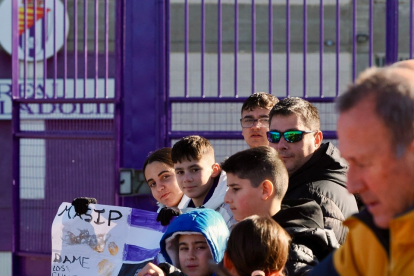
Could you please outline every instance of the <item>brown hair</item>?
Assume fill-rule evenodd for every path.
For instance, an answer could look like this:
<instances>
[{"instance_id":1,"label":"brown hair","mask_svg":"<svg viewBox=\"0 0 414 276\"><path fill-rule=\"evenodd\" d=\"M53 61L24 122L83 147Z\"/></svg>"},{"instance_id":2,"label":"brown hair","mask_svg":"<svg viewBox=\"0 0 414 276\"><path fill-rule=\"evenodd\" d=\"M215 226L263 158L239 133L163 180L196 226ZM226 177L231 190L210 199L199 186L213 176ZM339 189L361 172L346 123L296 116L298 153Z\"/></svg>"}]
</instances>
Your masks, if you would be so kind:
<instances>
[{"instance_id":1,"label":"brown hair","mask_svg":"<svg viewBox=\"0 0 414 276\"><path fill-rule=\"evenodd\" d=\"M213 147L209 141L205 138L197 135L192 135L183 138L176 142L172 148L171 157L172 155L172 161L174 164L180 162L186 158L189 162L192 159L197 161L201 159L203 155L210 153L214 155L214 151Z\"/></svg>"},{"instance_id":2,"label":"brown hair","mask_svg":"<svg viewBox=\"0 0 414 276\"><path fill-rule=\"evenodd\" d=\"M260 146L257 147L238 152L227 159L221 164L221 168L227 173L231 173L242 179L248 179L253 187L257 188L264 180L268 180L273 183L275 190L275 197L278 199L282 199L286 193L289 179L287 170L283 162L280 158L276 150L267 146Z\"/></svg>"},{"instance_id":3,"label":"brown hair","mask_svg":"<svg viewBox=\"0 0 414 276\"><path fill-rule=\"evenodd\" d=\"M275 104L269 114L269 125L271 122L273 117L278 115L283 116L289 116L293 114L297 115L301 119L305 126L312 130L320 130L320 119L318 109L313 105L309 102L305 100L298 97L292 97L288 98L281 99L277 104Z\"/></svg>"},{"instance_id":4,"label":"brown hair","mask_svg":"<svg viewBox=\"0 0 414 276\"><path fill-rule=\"evenodd\" d=\"M253 111L254 109L258 107L263 108L270 110L279 100L276 96L263 92L256 92L248 97L244 102L241 109L241 114L245 110Z\"/></svg>"},{"instance_id":5,"label":"brown hair","mask_svg":"<svg viewBox=\"0 0 414 276\"><path fill-rule=\"evenodd\" d=\"M169 147L165 147L157 150L153 152L150 152L149 155L145 161L143 167L144 177L147 182L147 180L145 176L145 170L147 166L148 165L154 162L159 162L163 163L172 169L174 166L171 156L172 149Z\"/></svg>"},{"instance_id":6,"label":"brown hair","mask_svg":"<svg viewBox=\"0 0 414 276\"><path fill-rule=\"evenodd\" d=\"M263 270L266 274L271 272L282 271L288 258L290 240L291 239L287 232L275 221L269 217L261 217L254 215L243 220L235 225L231 232L227 245L226 252L228 257L233 264L239 276L250 276L253 271L258 270Z\"/></svg>"}]
</instances>

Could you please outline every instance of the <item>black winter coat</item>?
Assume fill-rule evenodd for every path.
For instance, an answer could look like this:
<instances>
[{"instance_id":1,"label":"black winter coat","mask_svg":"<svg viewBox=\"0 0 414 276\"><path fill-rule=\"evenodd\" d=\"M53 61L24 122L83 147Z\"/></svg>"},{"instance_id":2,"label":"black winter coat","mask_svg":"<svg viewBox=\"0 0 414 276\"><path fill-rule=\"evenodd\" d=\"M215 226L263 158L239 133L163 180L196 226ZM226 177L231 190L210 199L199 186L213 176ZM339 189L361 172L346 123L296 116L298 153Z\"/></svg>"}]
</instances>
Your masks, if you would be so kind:
<instances>
[{"instance_id":1,"label":"black winter coat","mask_svg":"<svg viewBox=\"0 0 414 276\"><path fill-rule=\"evenodd\" d=\"M292 239L289 251L288 260L286 264L287 276L298 276L303 275L309 271L331 252L335 249L339 247L339 245L332 230L328 229L324 229L323 215L320 207L315 201L307 199L301 199L297 200L285 200L286 205L282 204L282 209L272 217L277 222L288 232Z\"/></svg>"},{"instance_id":2,"label":"black winter coat","mask_svg":"<svg viewBox=\"0 0 414 276\"><path fill-rule=\"evenodd\" d=\"M348 229L341 224L345 219L353 214L358 212L357 204L354 196L347 191L346 184L348 166L345 160L341 157L338 149L331 143L323 143L320 147L313 155L310 160L290 176L288 189L284 199L293 199L306 198L315 200L321 207L323 214L325 228L329 228L333 230L337 239L340 244L344 243Z\"/></svg>"}]
</instances>

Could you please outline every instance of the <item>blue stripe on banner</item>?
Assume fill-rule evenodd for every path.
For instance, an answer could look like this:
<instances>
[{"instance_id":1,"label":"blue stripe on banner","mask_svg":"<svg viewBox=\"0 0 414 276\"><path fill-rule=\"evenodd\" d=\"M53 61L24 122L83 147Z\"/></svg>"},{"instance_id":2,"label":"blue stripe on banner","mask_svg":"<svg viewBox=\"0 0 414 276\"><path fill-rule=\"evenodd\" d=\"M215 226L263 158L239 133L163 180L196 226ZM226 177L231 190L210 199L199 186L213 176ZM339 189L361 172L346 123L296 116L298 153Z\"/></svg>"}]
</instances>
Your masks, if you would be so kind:
<instances>
[{"instance_id":1,"label":"blue stripe on banner","mask_svg":"<svg viewBox=\"0 0 414 276\"><path fill-rule=\"evenodd\" d=\"M124 246L123 257L123 261L132 261L137 262L155 258L160 251L160 249L159 248L153 249L148 249L134 245L126 244Z\"/></svg>"},{"instance_id":2,"label":"blue stripe on banner","mask_svg":"<svg viewBox=\"0 0 414 276\"><path fill-rule=\"evenodd\" d=\"M156 220L158 214L154 212L147 211L139 209L132 209L132 210L128 218L128 224L133 227L142 228L158 231L164 233L167 227L168 226L163 226L158 222Z\"/></svg>"}]
</instances>

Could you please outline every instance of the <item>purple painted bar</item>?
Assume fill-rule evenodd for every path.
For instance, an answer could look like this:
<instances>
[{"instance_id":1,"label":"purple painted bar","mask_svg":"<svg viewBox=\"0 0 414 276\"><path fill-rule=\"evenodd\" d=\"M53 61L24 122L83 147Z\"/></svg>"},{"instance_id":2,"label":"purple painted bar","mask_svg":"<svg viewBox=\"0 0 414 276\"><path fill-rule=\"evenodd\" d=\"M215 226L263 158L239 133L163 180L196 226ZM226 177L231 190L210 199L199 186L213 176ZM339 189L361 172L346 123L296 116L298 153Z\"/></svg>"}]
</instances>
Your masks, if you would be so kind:
<instances>
[{"instance_id":1,"label":"purple painted bar","mask_svg":"<svg viewBox=\"0 0 414 276\"><path fill-rule=\"evenodd\" d=\"M109 67L108 66L108 59L109 61L108 54L108 27L109 23L108 6L108 0L105 0L105 40L104 44L105 60L105 75L104 92L105 98L108 98L107 84Z\"/></svg>"},{"instance_id":2,"label":"purple painted bar","mask_svg":"<svg viewBox=\"0 0 414 276\"><path fill-rule=\"evenodd\" d=\"M251 33L252 37L251 38L251 57L252 61L251 66L252 66L251 70L252 88L251 86L252 91L252 95L255 91L255 54L256 46L255 48L256 36L255 26L256 24L256 15L255 4L255 0L252 0L251 9Z\"/></svg>"},{"instance_id":3,"label":"purple painted bar","mask_svg":"<svg viewBox=\"0 0 414 276\"><path fill-rule=\"evenodd\" d=\"M202 0L201 3L201 97L205 97L204 86L204 71L205 67L204 63L205 51L205 5L204 0Z\"/></svg>"},{"instance_id":4,"label":"purple painted bar","mask_svg":"<svg viewBox=\"0 0 414 276\"><path fill-rule=\"evenodd\" d=\"M306 0L303 0L303 97L306 98L307 96L307 5Z\"/></svg>"},{"instance_id":5,"label":"purple painted bar","mask_svg":"<svg viewBox=\"0 0 414 276\"><path fill-rule=\"evenodd\" d=\"M386 42L386 51L385 62L387 66L393 63L398 61L398 0L386 0L386 37L385 35Z\"/></svg>"},{"instance_id":6,"label":"purple painted bar","mask_svg":"<svg viewBox=\"0 0 414 276\"><path fill-rule=\"evenodd\" d=\"M320 89L319 93L320 97L323 97L323 63L324 43L324 11L323 0L320 0L320 8L319 12L320 16L320 30L319 35L320 33L319 44L319 48L320 52L319 61L320 66L319 67L319 89Z\"/></svg>"},{"instance_id":7,"label":"purple painted bar","mask_svg":"<svg viewBox=\"0 0 414 276\"><path fill-rule=\"evenodd\" d=\"M46 98L47 96L47 89L45 84L46 84L47 71L46 52L46 40L43 36L42 42L43 46L43 81L44 91L43 98ZM44 0L43 9L43 15L44 17L42 25L43 30L43 34L46 34L47 32L47 23L48 19L46 7L47 3L47 0Z\"/></svg>"},{"instance_id":8,"label":"purple painted bar","mask_svg":"<svg viewBox=\"0 0 414 276\"><path fill-rule=\"evenodd\" d=\"M123 257L123 261L139 261L153 258L160 252L159 248L153 249L148 249L134 245L129 244L125 244L124 246Z\"/></svg>"},{"instance_id":9,"label":"purple painted bar","mask_svg":"<svg viewBox=\"0 0 414 276\"><path fill-rule=\"evenodd\" d=\"M185 97L188 97L188 61L189 41L189 11L188 0L185 0L184 9L184 93Z\"/></svg>"},{"instance_id":10,"label":"purple painted bar","mask_svg":"<svg viewBox=\"0 0 414 276\"><path fill-rule=\"evenodd\" d=\"M219 97L223 96L221 94L221 63L222 43L222 9L221 0L218 0L218 26L218 45L217 54L218 58L217 79L217 96Z\"/></svg>"},{"instance_id":11,"label":"purple painted bar","mask_svg":"<svg viewBox=\"0 0 414 276\"><path fill-rule=\"evenodd\" d=\"M272 0L269 0L268 9L268 20L269 24L268 35L268 42L269 58L268 56L269 62L269 84L268 93L271 94L272 94L272 63L273 43L273 9Z\"/></svg>"},{"instance_id":12,"label":"purple painted bar","mask_svg":"<svg viewBox=\"0 0 414 276\"><path fill-rule=\"evenodd\" d=\"M234 96L237 97L238 97L238 87L237 83L238 71L238 45L238 21L239 13L238 0L235 0L234 9L235 9L234 33Z\"/></svg>"},{"instance_id":13,"label":"purple painted bar","mask_svg":"<svg viewBox=\"0 0 414 276\"><path fill-rule=\"evenodd\" d=\"M373 49L373 0L369 0L369 67L373 66L372 65Z\"/></svg>"},{"instance_id":14,"label":"purple painted bar","mask_svg":"<svg viewBox=\"0 0 414 276\"><path fill-rule=\"evenodd\" d=\"M20 96L18 85L19 75L19 60L18 55L19 37L18 33L19 25L18 18L19 10L18 1L12 1L12 28L11 32L12 44L12 119L12 130L13 140L12 144L13 152L13 160L12 158L13 165L12 176L13 180L12 193L12 215L13 213L12 222L12 275L17 275L20 266L16 254L20 249L20 171L20 162L19 158L20 154L19 139L14 135L20 131L20 105L13 100L18 99ZM25 27L27 26L27 4L25 1ZM25 47L25 54L27 44L25 39L24 45ZM27 37L25 29L25 38Z\"/></svg>"},{"instance_id":15,"label":"purple painted bar","mask_svg":"<svg viewBox=\"0 0 414 276\"><path fill-rule=\"evenodd\" d=\"M336 98L339 94L339 64L340 44L340 5L339 0L336 0L336 50L335 48L336 54L336 88L335 92Z\"/></svg>"},{"instance_id":16,"label":"purple painted bar","mask_svg":"<svg viewBox=\"0 0 414 276\"><path fill-rule=\"evenodd\" d=\"M77 20L78 12L78 1L74 1L74 29L73 27L74 35L74 53L77 53L78 51L78 18ZM78 56L79 55L75 54L74 67L74 78L73 76L74 82L74 98L78 97L77 96L77 89L78 69Z\"/></svg>"},{"instance_id":17,"label":"purple painted bar","mask_svg":"<svg viewBox=\"0 0 414 276\"><path fill-rule=\"evenodd\" d=\"M357 4L357 0L353 0L353 4L352 9L353 13L352 22L352 82L354 82L356 78L356 35L356 24L357 8L356 10Z\"/></svg>"},{"instance_id":18,"label":"purple painted bar","mask_svg":"<svg viewBox=\"0 0 414 276\"><path fill-rule=\"evenodd\" d=\"M67 78L67 42L65 38L63 43L64 51L64 55L63 60L64 58L64 64L63 68L64 72L63 81L63 97L66 98L67 96L67 88L66 84ZM66 35L66 22L67 4L67 0L64 0L64 12L63 29L64 34Z\"/></svg>"},{"instance_id":19,"label":"purple painted bar","mask_svg":"<svg viewBox=\"0 0 414 276\"><path fill-rule=\"evenodd\" d=\"M223 98L207 97L203 98L199 97L193 97L189 98L183 97L170 97L169 99L170 103L226 103L243 102L248 98L246 97L221 97ZM326 97L322 98L318 97L308 97L306 100L310 102L321 103L330 102L334 102L336 98L337 97ZM283 99L285 97L278 97L279 99Z\"/></svg>"},{"instance_id":20,"label":"purple painted bar","mask_svg":"<svg viewBox=\"0 0 414 276\"><path fill-rule=\"evenodd\" d=\"M37 62L36 55L37 51L36 50L37 46L36 44L37 39L36 24L35 24L30 28L33 28L34 36L34 41L33 45L34 51L33 59L34 57L33 68L33 83L34 87L37 87L37 70L36 66ZM33 18L37 18L37 1L33 1ZM38 95L34 94L34 98L36 98L36 96Z\"/></svg>"},{"instance_id":21,"label":"purple painted bar","mask_svg":"<svg viewBox=\"0 0 414 276\"><path fill-rule=\"evenodd\" d=\"M193 135L199 135L209 140L214 139L232 140L237 139L243 139L242 135L241 135L240 131L175 131L171 133L169 137L172 139L179 139L186 136ZM323 137L326 139L336 139L336 131L323 131Z\"/></svg>"},{"instance_id":22,"label":"purple painted bar","mask_svg":"<svg viewBox=\"0 0 414 276\"><path fill-rule=\"evenodd\" d=\"M56 14L56 1L54 1L54 11L53 15L54 19L53 30L54 30L53 43L54 55L53 59L54 63L54 82L52 83L56 84L57 76L57 57L56 38L56 34L58 30L56 28L57 17ZM56 85L53 85L53 92L54 98L58 98L57 97ZM65 15L63 19L64 21L65 17ZM43 61L46 62L46 60ZM65 34L65 32L63 33ZM65 37L65 35L63 36Z\"/></svg>"},{"instance_id":23,"label":"purple painted bar","mask_svg":"<svg viewBox=\"0 0 414 276\"><path fill-rule=\"evenodd\" d=\"M94 43L95 63L95 69L94 88L94 98L97 98L98 96L98 89L97 85L98 77L98 3L99 5L98 0L95 0L95 11L94 18L95 24L94 26L95 30L94 39Z\"/></svg>"},{"instance_id":24,"label":"purple painted bar","mask_svg":"<svg viewBox=\"0 0 414 276\"><path fill-rule=\"evenodd\" d=\"M19 98L21 99L16 99L14 100L20 103L84 103L82 104L91 103L114 103L114 99L112 98L96 98L98 99L90 98L55 98L38 99L28 98Z\"/></svg>"},{"instance_id":25,"label":"purple painted bar","mask_svg":"<svg viewBox=\"0 0 414 276\"><path fill-rule=\"evenodd\" d=\"M95 132L91 133L79 132L58 132L36 131L22 131L15 134L15 137L22 139L74 139L83 140L87 139L100 140L113 140L114 136L113 132L106 132L108 133L102 132L103 133Z\"/></svg>"},{"instance_id":26,"label":"purple painted bar","mask_svg":"<svg viewBox=\"0 0 414 276\"><path fill-rule=\"evenodd\" d=\"M289 70L290 50L290 1L288 0L286 0L286 97L288 97L290 96L289 87Z\"/></svg>"},{"instance_id":27,"label":"purple painted bar","mask_svg":"<svg viewBox=\"0 0 414 276\"><path fill-rule=\"evenodd\" d=\"M413 57L413 0L410 0L410 14L409 31L409 58L412 59Z\"/></svg>"},{"instance_id":28,"label":"purple painted bar","mask_svg":"<svg viewBox=\"0 0 414 276\"><path fill-rule=\"evenodd\" d=\"M84 54L84 80L83 87L84 85L83 94L83 98L86 98L87 86L87 70L88 64L87 59L87 55L88 47L87 49L88 43L87 36L88 20L84 20L84 31L83 29L84 35L84 50L83 48ZM84 17L85 19L88 18L88 0L84 0Z\"/></svg>"},{"instance_id":29,"label":"purple painted bar","mask_svg":"<svg viewBox=\"0 0 414 276\"><path fill-rule=\"evenodd\" d=\"M24 96L22 97L26 98L27 96L27 48L28 50L27 43L28 33L29 31L27 27L27 0L24 0L24 42L23 46L24 52ZM19 98L21 97L20 92L17 97ZM17 50L18 52L18 47Z\"/></svg>"}]
</instances>

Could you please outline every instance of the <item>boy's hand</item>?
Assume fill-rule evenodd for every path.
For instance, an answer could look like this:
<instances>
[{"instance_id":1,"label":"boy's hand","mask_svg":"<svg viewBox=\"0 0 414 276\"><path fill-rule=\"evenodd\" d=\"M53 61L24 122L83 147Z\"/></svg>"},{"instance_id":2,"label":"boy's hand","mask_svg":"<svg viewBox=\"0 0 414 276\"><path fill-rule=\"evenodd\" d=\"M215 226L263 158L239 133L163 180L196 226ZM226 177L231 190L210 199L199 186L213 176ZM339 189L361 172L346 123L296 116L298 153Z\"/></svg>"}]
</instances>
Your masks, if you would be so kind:
<instances>
[{"instance_id":1,"label":"boy's hand","mask_svg":"<svg viewBox=\"0 0 414 276\"><path fill-rule=\"evenodd\" d=\"M176 207L165 207L161 209L158 215L156 220L162 223L160 224L164 226L165 226L169 224L173 216L178 216L183 213Z\"/></svg>"},{"instance_id":2,"label":"boy's hand","mask_svg":"<svg viewBox=\"0 0 414 276\"><path fill-rule=\"evenodd\" d=\"M81 215L86 213L88 209L88 205L91 204L97 204L97 200L94 198L82 197L78 197L80 198L75 198L72 203L75 209L75 212Z\"/></svg>"},{"instance_id":3,"label":"boy's hand","mask_svg":"<svg viewBox=\"0 0 414 276\"><path fill-rule=\"evenodd\" d=\"M165 275L163 271L157 266L152 263L148 263L135 275L138 276L148 276L146 275L155 276L163 276Z\"/></svg>"}]
</instances>

